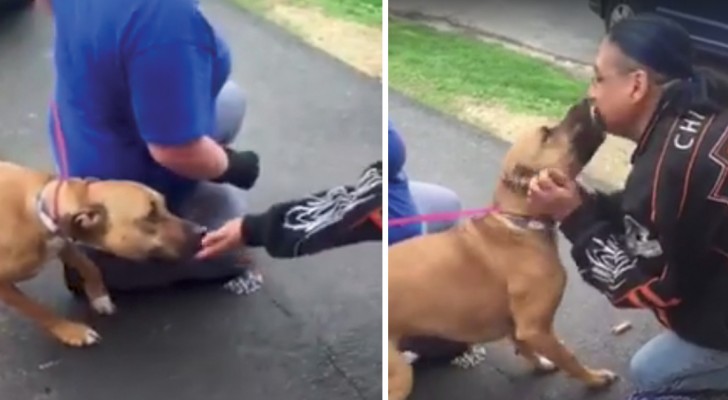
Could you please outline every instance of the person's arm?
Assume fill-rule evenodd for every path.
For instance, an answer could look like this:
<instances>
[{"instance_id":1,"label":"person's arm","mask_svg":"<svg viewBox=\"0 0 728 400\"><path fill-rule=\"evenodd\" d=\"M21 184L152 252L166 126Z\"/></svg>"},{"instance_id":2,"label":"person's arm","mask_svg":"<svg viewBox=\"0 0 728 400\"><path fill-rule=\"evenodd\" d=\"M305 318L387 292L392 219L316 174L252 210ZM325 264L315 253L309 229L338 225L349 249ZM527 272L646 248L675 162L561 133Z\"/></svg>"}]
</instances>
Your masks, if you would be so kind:
<instances>
[{"instance_id":1,"label":"person's arm","mask_svg":"<svg viewBox=\"0 0 728 400\"><path fill-rule=\"evenodd\" d=\"M183 42L173 42L143 49L133 54L127 62L127 72L135 121L143 139L147 143L151 156L161 165L182 176L193 179L227 182L246 189L252 187L258 176L258 156L252 152L239 152L219 145L207 135L212 132L214 115L212 85L213 53L202 46Z\"/></svg>"},{"instance_id":2,"label":"person's arm","mask_svg":"<svg viewBox=\"0 0 728 400\"><path fill-rule=\"evenodd\" d=\"M599 192L595 192L592 198L595 202L595 205L601 218L613 221L618 221L621 225L623 217L622 206L623 190L607 193Z\"/></svg>"},{"instance_id":3,"label":"person's arm","mask_svg":"<svg viewBox=\"0 0 728 400\"><path fill-rule=\"evenodd\" d=\"M204 136L190 143L174 146L165 146L153 144L147 144L151 155L156 162L180 175L191 179L200 180L211 180L222 175L228 166L228 160L225 152L220 145L208 137Z\"/></svg>"},{"instance_id":4,"label":"person's arm","mask_svg":"<svg viewBox=\"0 0 728 400\"><path fill-rule=\"evenodd\" d=\"M220 228L207 234L202 241L202 249L196 256L203 259L217 256L239 246L262 247L274 258L291 258L314 254L326 250L366 241L382 241L382 163L378 162L369 166L361 175L355 184L338 186L285 202L274 204L264 212L251 214L227 222Z\"/></svg>"},{"instance_id":5,"label":"person's arm","mask_svg":"<svg viewBox=\"0 0 728 400\"><path fill-rule=\"evenodd\" d=\"M583 205L562 221L560 229L572 244L571 254L583 279L592 286L606 295L615 306L623 308L649 308L654 309L673 307L681 302L670 264L669 248L674 245L677 223L676 217L677 209L660 209L660 216L664 218L658 235L651 221L639 220L618 211L617 202L622 197L621 193L611 195L597 194L586 199Z\"/></svg>"},{"instance_id":6,"label":"person's arm","mask_svg":"<svg viewBox=\"0 0 728 400\"><path fill-rule=\"evenodd\" d=\"M298 199L273 205L266 212L244 216L242 227L242 238L247 246L264 248L273 258L290 258L313 254L326 250L365 241L381 240L382 236L381 220L382 200L382 172L381 161L366 169L355 184L338 186Z\"/></svg>"}]
</instances>

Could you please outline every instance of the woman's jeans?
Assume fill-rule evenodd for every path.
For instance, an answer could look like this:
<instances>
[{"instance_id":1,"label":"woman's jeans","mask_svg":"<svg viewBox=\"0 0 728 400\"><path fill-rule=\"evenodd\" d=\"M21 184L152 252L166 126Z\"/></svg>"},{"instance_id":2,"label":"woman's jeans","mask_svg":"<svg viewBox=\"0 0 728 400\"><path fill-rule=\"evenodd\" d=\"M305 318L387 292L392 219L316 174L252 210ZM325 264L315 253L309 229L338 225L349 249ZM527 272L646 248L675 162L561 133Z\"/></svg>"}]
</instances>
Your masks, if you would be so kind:
<instances>
[{"instance_id":1,"label":"woman's jeans","mask_svg":"<svg viewBox=\"0 0 728 400\"><path fill-rule=\"evenodd\" d=\"M635 353L630 364L630 380L637 393L645 393L698 392L706 390L716 390L725 391L728 395L728 353L700 347L684 340L671 331L665 331L651 340Z\"/></svg>"},{"instance_id":2,"label":"woman's jeans","mask_svg":"<svg viewBox=\"0 0 728 400\"><path fill-rule=\"evenodd\" d=\"M244 292L252 292L259 287L258 277L250 274L247 263L242 260L242 249L212 260L200 261L194 260L174 265L161 265L153 263L136 263L107 254L91 250L86 251L99 267L109 290L120 290L143 289L166 286L180 282L237 279L236 290ZM178 213L181 218L185 218L212 229L219 227L228 220L242 216L247 212L246 193L232 186L201 182L190 197L182 204ZM217 98L216 117L216 131L214 135L217 141L227 145L235 139L241 127L246 108L246 102L242 90L232 82L228 81L221 90Z\"/></svg>"},{"instance_id":3,"label":"woman's jeans","mask_svg":"<svg viewBox=\"0 0 728 400\"><path fill-rule=\"evenodd\" d=\"M410 192L417 208L419 214L427 214L453 212L458 212L462 208L459 197L452 191L444 187L434 184L416 181L409 181ZM423 233L433 233L445 231L455 225L458 221L446 221L429 221L423 224Z\"/></svg>"},{"instance_id":4,"label":"woman's jeans","mask_svg":"<svg viewBox=\"0 0 728 400\"><path fill-rule=\"evenodd\" d=\"M462 209L460 199L453 191L438 185L415 181L410 181L408 185L419 214L457 212ZM412 351L418 355L418 360L426 362L447 362L469 350L468 344L431 337L410 337L402 340L399 347L403 350ZM423 224L423 234L442 232L456 225L458 221L434 221Z\"/></svg>"}]
</instances>

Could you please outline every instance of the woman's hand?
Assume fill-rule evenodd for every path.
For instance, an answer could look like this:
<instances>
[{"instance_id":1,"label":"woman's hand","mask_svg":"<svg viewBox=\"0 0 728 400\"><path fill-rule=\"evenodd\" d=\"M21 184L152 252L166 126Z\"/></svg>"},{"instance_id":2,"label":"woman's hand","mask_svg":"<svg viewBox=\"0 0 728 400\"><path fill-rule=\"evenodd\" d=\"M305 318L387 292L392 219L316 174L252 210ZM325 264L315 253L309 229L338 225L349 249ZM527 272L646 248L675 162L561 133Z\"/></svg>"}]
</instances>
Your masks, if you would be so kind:
<instances>
[{"instance_id":1,"label":"woman's hand","mask_svg":"<svg viewBox=\"0 0 728 400\"><path fill-rule=\"evenodd\" d=\"M200 259L213 258L243 245L242 228L243 218L237 218L227 222L221 227L214 231L208 233L202 240L202 249L197 253L196 258Z\"/></svg>"},{"instance_id":2,"label":"woman's hand","mask_svg":"<svg viewBox=\"0 0 728 400\"><path fill-rule=\"evenodd\" d=\"M550 216L557 221L561 221L565 219L582 204L582 198L581 191L576 182L561 172L556 170L544 169L538 175L531 179L528 192L528 198L529 204L536 209L536 211Z\"/></svg>"}]
</instances>

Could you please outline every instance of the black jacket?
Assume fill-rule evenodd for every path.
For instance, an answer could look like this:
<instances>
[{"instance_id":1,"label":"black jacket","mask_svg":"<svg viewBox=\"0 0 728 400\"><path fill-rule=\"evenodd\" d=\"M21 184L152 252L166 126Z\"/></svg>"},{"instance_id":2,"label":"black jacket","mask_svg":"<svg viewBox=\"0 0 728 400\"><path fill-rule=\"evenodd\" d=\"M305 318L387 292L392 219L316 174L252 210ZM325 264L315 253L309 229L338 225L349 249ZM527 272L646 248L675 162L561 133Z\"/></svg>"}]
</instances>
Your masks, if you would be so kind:
<instances>
[{"instance_id":1,"label":"black jacket","mask_svg":"<svg viewBox=\"0 0 728 400\"><path fill-rule=\"evenodd\" d=\"M561 230L573 244L572 255L584 280L603 293L618 307L651 309L663 325L691 343L728 351L728 112L713 114L690 111L681 115L663 109L657 113L632 156L632 168L623 191L607 195L599 193L587 197L586 202L561 224Z\"/></svg>"},{"instance_id":2,"label":"black jacket","mask_svg":"<svg viewBox=\"0 0 728 400\"><path fill-rule=\"evenodd\" d=\"M366 167L355 184L337 186L297 199L272 205L265 213L246 215L244 219L242 235L248 247L264 247L273 258L292 258L312 254L329 249L366 241L382 241L381 221L382 199L382 163L380 161Z\"/></svg>"}]
</instances>

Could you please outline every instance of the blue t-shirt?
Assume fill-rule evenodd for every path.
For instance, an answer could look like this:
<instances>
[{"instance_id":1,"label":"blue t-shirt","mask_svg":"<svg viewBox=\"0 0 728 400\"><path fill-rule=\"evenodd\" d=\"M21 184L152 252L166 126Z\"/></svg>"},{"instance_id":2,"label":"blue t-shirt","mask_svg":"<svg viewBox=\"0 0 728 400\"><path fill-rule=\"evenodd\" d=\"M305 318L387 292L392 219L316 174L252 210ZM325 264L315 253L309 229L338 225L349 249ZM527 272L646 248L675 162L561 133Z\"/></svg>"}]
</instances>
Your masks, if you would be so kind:
<instances>
[{"instance_id":1,"label":"blue t-shirt","mask_svg":"<svg viewBox=\"0 0 728 400\"><path fill-rule=\"evenodd\" d=\"M411 194L409 187L409 182L404 170L404 166L406 161L406 151L404 142L391 121L388 122L388 182L389 186L388 195L388 206L389 218L393 219L417 215L418 211ZM388 245L419 235L422 231L422 223L414 223L389 228L388 241Z\"/></svg>"},{"instance_id":2,"label":"blue t-shirt","mask_svg":"<svg viewBox=\"0 0 728 400\"><path fill-rule=\"evenodd\" d=\"M195 182L177 175L153 161L146 144L169 145L182 145L214 132L215 98L231 72L229 49L201 13L197 0L54 0L53 5L56 26L54 56L57 75L54 97L63 134L70 175L106 179L129 179L146 184L164 193L173 206L194 188ZM51 141L58 166L60 161L53 117L51 112Z\"/></svg>"}]
</instances>

